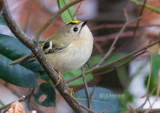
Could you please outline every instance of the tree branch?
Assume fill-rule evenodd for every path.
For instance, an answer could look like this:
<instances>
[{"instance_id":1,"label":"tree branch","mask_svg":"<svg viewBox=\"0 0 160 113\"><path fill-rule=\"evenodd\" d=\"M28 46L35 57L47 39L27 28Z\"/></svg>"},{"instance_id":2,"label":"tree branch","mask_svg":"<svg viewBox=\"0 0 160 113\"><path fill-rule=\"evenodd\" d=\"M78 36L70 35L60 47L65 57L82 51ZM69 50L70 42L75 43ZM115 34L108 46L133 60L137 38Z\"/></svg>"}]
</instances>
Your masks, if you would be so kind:
<instances>
[{"instance_id":1,"label":"tree branch","mask_svg":"<svg viewBox=\"0 0 160 113\"><path fill-rule=\"evenodd\" d=\"M36 58L43 68L48 75L51 80L55 85L59 78L56 72L47 60L43 52L39 46L37 42L36 42L32 39L27 36L23 31L16 23L11 15L7 2L7 0L0 0L0 6L2 10L2 14L10 29L17 38L25 45L30 49L35 56ZM68 95L68 89L64 83L62 82L61 82L56 86L60 93L71 107L75 112L81 113L85 113L84 109L80 106L79 105L78 103L73 100L71 95ZM37 36L39 36L46 27L46 26L42 29L41 29ZM75 2L79 1L81 0L78 0ZM62 12L57 13L59 14ZM64 7L63 10L65 10ZM47 26L49 25L48 23Z\"/></svg>"}]
</instances>

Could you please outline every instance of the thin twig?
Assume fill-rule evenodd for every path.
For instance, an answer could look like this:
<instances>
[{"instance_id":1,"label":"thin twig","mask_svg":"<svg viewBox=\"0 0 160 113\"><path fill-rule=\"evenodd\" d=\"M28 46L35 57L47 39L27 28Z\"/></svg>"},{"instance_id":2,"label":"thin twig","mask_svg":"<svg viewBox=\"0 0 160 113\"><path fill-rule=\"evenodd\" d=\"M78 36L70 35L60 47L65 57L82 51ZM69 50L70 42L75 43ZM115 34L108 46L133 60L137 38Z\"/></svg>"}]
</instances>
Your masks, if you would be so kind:
<instances>
[{"instance_id":1,"label":"thin twig","mask_svg":"<svg viewBox=\"0 0 160 113\"><path fill-rule=\"evenodd\" d=\"M158 86L158 83L157 86L155 88L154 87L152 91L148 96L148 92L151 78L152 68L152 55L149 56L151 56L150 59L151 64L150 65L151 69L150 67L150 73L148 78L147 85L146 95L147 97L144 103L138 108L136 109L142 109L146 103L149 99L149 98L153 93Z\"/></svg>"},{"instance_id":2,"label":"thin twig","mask_svg":"<svg viewBox=\"0 0 160 113\"><path fill-rule=\"evenodd\" d=\"M94 45L95 49L97 49L99 53L103 53L103 51L101 47L95 40L95 37L94 39Z\"/></svg>"},{"instance_id":3,"label":"thin twig","mask_svg":"<svg viewBox=\"0 0 160 113\"><path fill-rule=\"evenodd\" d=\"M135 59L139 56L143 54L144 52L145 54L145 50L141 52L132 57L131 59L123 63L116 66L110 67L112 68L108 70L100 73L98 74L93 75L94 77L97 76L103 75L115 70L126 65Z\"/></svg>"},{"instance_id":4,"label":"thin twig","mask_svg":"<svg viewBox=\"0 0 160 113\"><path fill-rule=\"evenodd\" d=\"M110 34L102 36L95 36L94 38L94 42L104 42L107 41L105 42L112 40L114 40L116 35L118 34L116 33L112 33L114 34ZM123 32L120 36L119 39L122 38L129 38L127 37L132 38L133 34L133 31L127 31ZM137 31L136 36L141 36L144 34L140 31Z\"/></svg>"},{"instance_id":5,"label":"thin twig","mask_svg":"<svg viewBox=\"0 0 160 113\"><path fill-rule=\"evenodd\" d=\"M129 44L134 40L130 40L126 42L121 46L121 47L116 50L119 51L120 51L124 48L129 46ZM148 12L141 16L146 16L154 12L152 11L150 11ZM155 7L158 9L160 7ZM148 28L150 26L151 27L149 24Z\"/></svg>"},{"instance_id":6,"label":"thin twig","mask_svg":"<svg viewBox=\"0 0 160 113\"><path fill-rule=\"evenodd\" d=\"M156 85L152 90L150 94L148 95L147 96L147 97L144 103L135 110L142 110L144 106L147 102L149 99L153 94L157 88L159 86Z\"/></svg>"},{"instance_id":7,"label":"thin twig","mask_svg":"<svg viewBox=\"0 0 160 113\"><path fill-rule=\"evenodd\" d=\"M92 105L92 99L96 86L94 86L94 87L91 94L90 95L90 101Z\"/></svg>"},{"instance_id":8,"label":"thin twig","mask_svg":"<svg viewBox=\"0 0 160 113\"><path fill-rule=\"evenodd\" d=\"M58 11L45 23L36 33L33 37L33 38L35 41L39 41L40 36L43 32L55 19L68 8L84 0L75 0L71 2L62 8Z\"/></svg>"},{"instance_id":9,"label":"thin twig","mask_svg":"<svg viewBox=\"0 0 160 113\"><path fill-rule=\"evenodd\" d=\"M106 109L101 112L102 113L104 113L108 110Z\"/></svg>"},{"instance_id":10,"label":"thin twig","mask_svg":"<svg viewBox=\"0 0 160 113\"><path fill-rule=\"evenodd\" d=\"M121 29L118 33L113 42L108 51L100 61L97 65L96 67L100 66L108 57L111 53L115 45L118 40L118 39L123 31L124 31L127 25L142 18L146 16L147 15L143 15L138 17L133 19L127 20Z\"/></svg>"},{"instance_id":11,"label":"thin twig","mask_svg":"<svg viewBox=\"0 0 160 113\"><path fill-rule=\"evenodd\" d=\"M139 19L136 24L136 26L133 33L133 39L136 35L136 33L140 23L141 19ZM144 4L141 8L139 15L140 16L142 16L144 10L147 0L144 0L143 4L144 2Z\"/></svg>"},{"instance_id":12,"label":"thin twig","mask_svg":"<svg viewBox=\"0 0 160 113\"><path fill-rule=\"evenodd\" d=\"M20 97L18 100L15 100L20 102L25 101L29 99L33 96L35 89L36 88L33 88L31 93L29 95ZM16 101L12 102L11 103L4 106L0 108L0 112L1 111L7 108L10 108L11 104L15 102Z\"/></svg>"},{"instance_id":13,"label":"thin twig","mask_svg":"<svg viewBox=\"0 0 160 113\"><path fill-rule=\"evenodd\" d=\"M77 8L75 13L73 17L75 17L77 14L81 6L81 3L80 3Z\"/></svg>"},{"instance_id":14,"label":"thin twig","mask_svg":"<svg viewBox=\"0 0 160 113\"><path fill-rule=\"evenodd\" d=\"M95 31L103 29L113 29L122 28L124 24L101 24L103 25L93 26L95 27L91 28L91 31ZM155 26L156 27L160 27L160 25L158 24L153 24L148 23L144 24L139 24L139 27L142 28L147 27L151 27ZM135 28L136 26L136 24L131 24L131 22L128 26L127 24L127 28Z\"/></svg>"},{"instance_id":15,"label":"thin twig","mask_svg":"<svg viewBox=\"0 0 160 113\"><path fill-rule=\"evenodd\" d=\"M157 102L155 101L158 101L159 92L159 88L160 80L159 82L160 76L159 77L160 70L158 73L158 81L156 87L154 88L149 96L147 94L147 97L145 101L140 107L140 108L144 108L143 107L146 103L148 101L150 105L150 109L149 109L144 113L149 113L152 109L153 105ZM152 105L149 99L150 95L151 97L154 92L152 92L156 90L157 89L156 99L152 102Z\"/></svg>"},{"instance_id":16,"label":"thin twig","mask_svg":"<svg viewBox=\"0 0 160 113\"><path fill-rule=\"evenodd\" d=\"M94 67L85 72L85 75L90 74L88 73L94 72L98 70L103 69L110 66L123 60L135 54L147 49L148 48L154 45L159 43L159 40L156 41L140 49L134 51L125 56L114 61L110 63L102 65L98 67ZM79 76L74 77L71 79L65 82L67 82L68 83L72 81L81 77L83 76L81 75L77 75Z\"/></svg>"},{"instance_id":17,"label":"thin twig","mask_svg":"<svg viewBox=\"0 0 160 113\"><path fill-rule=\"evenodd\" d=\"M74 17L73 17L71 12L69 8L67 8L68 11L72 19L73 21L74 19ZM63 0L63 1L66 7L66 5L67 5L65 0Z\"/></svg>"},{"instance_id":18,"label":"thin twig","mask_svg":"<svg viewBox=\"0 0 160 113\"><path fill-rule=\"evenodd\" d=\"M87 93L88 103L89 109L91 109L91 104L90 97L88 89L88 87L85 76L84 67L82 65L81 70L82 70L83 80L85 87L86 95Z\"/></svg>"},{"instance_id":19,"label":"thin twig","mask_svg":"<svg viewBox=\"0 0 160 113\"><path fill-rule=\"evenodd\" d=\"M126 9L127 8L123 8L124 15L126 19L127 21L128 19L128 15Z\"/></svg>"},{"instance_id":20,"label":"thin twig","mask_svg":"<svg viewBox=\"0 0 160 113\"><path fill-rule=\"evenodd\" d=\"M148 113L160 113L160 109L154 109L150 110L150 112ZM142 109L140 110L134 110L138 113L145 113L145 111L149 110L147 109ZM131 113L129 112L128 112L126 113Z\"/></svg>"}]
</instances>

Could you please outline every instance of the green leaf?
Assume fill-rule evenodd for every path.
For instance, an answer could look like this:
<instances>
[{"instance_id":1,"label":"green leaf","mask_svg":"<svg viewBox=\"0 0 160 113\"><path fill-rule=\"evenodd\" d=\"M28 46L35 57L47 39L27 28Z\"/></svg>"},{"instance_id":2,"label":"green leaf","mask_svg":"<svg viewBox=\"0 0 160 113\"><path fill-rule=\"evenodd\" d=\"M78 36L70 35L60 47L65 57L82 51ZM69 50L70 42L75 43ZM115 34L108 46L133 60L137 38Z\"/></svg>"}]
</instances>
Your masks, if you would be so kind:
<instances>
[{"instance_id":1,"label":"green leaf","mask_svg":"<svg viewBox=\"0 0 160 113\"><path fill-rule=\"evenodd\" d=\"M64 80L68 80L78 75L82 74L81 69L80 67L79 69L77 69L71 72L63 73L62 76ZM85 84L83 82L83 78L81 78L83 77L79 78L69 83L68 84L68 85L73 86ZM92 80L93 79L92 74L88 74L86 77L86 80L87 82ZM83 69L86 71L89 69L86 67Z\"/></svg>"},{"instance_id":2,"label":"green leaf","mask_svg":"<svg viewBox=\"0 0 160 113\"><path fill-rule=\"evenodd\" d=\"M96 55L98 56L93 56L89 59L88 63L89 61L89 66L93 67L97 65L101 59L103 57Z\"/></svg>"},{"instance_id":3,"label":"green leaf","mask_svg":"<svg viewBox=\"0 0 160 113\"><path fill-rule=\"evenodd\" d=\"M121 58L127 54L124 53L118 53L120 54L116 54L109 58L110 59L105 60L103 64L106 64L114 61L120 58ZM89 60L89 65L92 67L98 64L99 62L102 58L101 56L92 56ZM121 62L127 61L125 60Z\"/></svg>"},{"instance_id":4,"label":"green leaf","mask_svg":"<svg viewBox=\"0 0 160 113\"><path fill-rule=\"evenodd\" d=\"M151 59L152 58L151 62L152 61L151 65L152 63L151 67L152 65L151 69L152 73L151 71L151 78L150 82L149 91L151 92L155 86L156 86L158 81L157 82L158 78L158 72L160 69L160 57L157 53L153 53L150 55L152 55ZM148 82L147 78L145 83L147 86L147 80Z\"/></svg>"},{"instance_id":5,"label":"green leaf","mask_svg":"<svg viewBox=\"0 0 160 113\"><path fill-rule=\"evenodd\" d=\"M126 81L128 81L128 74L126 69L123 65L123 67L121 67L116 70L117 72L118 77L120 82L124 89L125 88L126 88L126 90L129 84L130 83Z\"/></svg>"},{"instance_id":6,"label":"green leaf","mask_svg":"<svg viewBox=\"0 0 160 113\"><path fill-rule=\"evenodd\" d=\"M51 87L53 86L47 83L42 83L36 92L34 96L35 102L39 104L40 105L48 107L52 107L55 106L56 97L56 93L53 87ZM41 96L47 97L43 100L39 99L41 98Z\"/></svg>"},{"instance_id":7,"label":"green leaf","mask_svg":"<svg viewBox=\"0 0 160 113\"><path fill-rule=\"evenodd\" d=\"M7 25L1 14L0 15L0 25Z\"/></svg>"},{"instance_id":8,"label":"green leaf","mask_svg":"<svg viewBox=\"0 0 160 113\"><path fill-rule=\"evenodd\" d=\"M36 80L35 80L37 76L37 74L33 73L33 72L19 65L13 66L9 65L12 61L4 56L0 54L0 78L8 82L18 86L24 87L28 87L33 88L31 87L36 87L38 86Z\"/></svg>"},{"instance_id":9,"label":"green leaf","mask_svg":"<svg viewBox=\"0 0 160 113\"><path fill-rule=\"evenodd\" d=\"M29 63L23 63L23 65L12 65L14 66L9 65L12 61L26 55L30 53L29 49L26 47L16 39L10 36L0 34L0 73L0 78L6 81L15 85L21 86L24 87L37 87L37 82L35 80L38 76L38 71L42 70L41 66L38 63L38 62L27 64Z\"/></svg>"},{"instance_id":10,"label":"green leaf","mask_svg":"<svg viewBox=\"0 0 160 113\"><path fill-rule=\"evenodd\" d=\"M121 96L119 95L114 93L110 90L104 88L98 87L96 87L94 93L92 97L92 102L91 106L92 110L98 113L102 112L102 111L106 109L108 110L104 113L119 113L122 108L122 105L120 101L117 96ZM86 94L85 89L83 89L75 93L74 97L82 104L86 106L87 108L88 106L88 99ZM93 89L94 88L90 87L88 89L90 95L92 93Z\"/></svg>"},{"instance_id":11,"label":"green leaf","mask_svg":"<svg viewBox=\"0 0 160 113\"><path fill-rule=\"evenodd\" d=\"M73 6L72 6L66 10L61 14L61 18L64 23L67 23L73 20L72 18L74 18L75 21L76 19L76 17L74 17L75 13L75 10ZM64 6L70 2L69 0L57 0L57 1L59 8L60 9L64 7Z\"/></svg>"},{"instance_id":12,"label":"green leaf","mask_svg":"<svg viewBox=\"0 0 160 113\"><path fill-rule=\"evenodd\" d=\"M111 57L104 62L104 64L112 62L116 60L125 56L127 54L123 53L120 53L116 54ZM121 62L124 62L130 58L126 58L126 59Z\"/></svg>"},{"instance_id":13,"label":"green leaf","mask_svg":"<svg viewBox=\"0 0 160 113\"><path fill-rule=\"evenodd\" d=\"M39 44L42 45L46 42L44 41L39 41Z\"/></svg>"},{"instance_id":14,"label":"green leaf","mask_svg":"<svg viewBox=\"0 0 160 113\"><path fill-rule=\"evenodd\" d=\"M40 77L41 78L44 80L49 82L50 80L50 79L46 73L45 71L39 71Z\"/></svg>"},{"instance_id":15,"label":"green leaf","mask_svg":"<svg viewBox=\"0 0 160 113\"><path fill-rule=\"evenodd\" d=\"M31 52L30 50L15 38L13 38L13 37L1 34L0 35L0 54L4 55L6 57L11 60L15 60L19 58L30 54ZM25 62L25 63L20 64L27 68L35 72L41 71L43 70L41 66L40 66L38 62L29 63Z\"/></svg>"},{"instance_id":16,"label":"green leaf","mask_svg":"<svg viewBox=\"0 0 160 113\"><path fill-rule=\"evenodd\" d=\"M126 55L123 53L119 54L116 54L104 61L103 64L107 64L112 62L118 59L123 57L124 56ZM99 62L102 58L101 56L94 56L90 58L89 63L90 67L95 67ZM95 72L93 73L95 74L103 72L108 70L112 68L114 66L108 66L108 67L98 70ZM115 64L113 65L115 65L126 62L126 61L130 59L131 58L127 58L122 61Z\"/></svg>"}]
</instances>

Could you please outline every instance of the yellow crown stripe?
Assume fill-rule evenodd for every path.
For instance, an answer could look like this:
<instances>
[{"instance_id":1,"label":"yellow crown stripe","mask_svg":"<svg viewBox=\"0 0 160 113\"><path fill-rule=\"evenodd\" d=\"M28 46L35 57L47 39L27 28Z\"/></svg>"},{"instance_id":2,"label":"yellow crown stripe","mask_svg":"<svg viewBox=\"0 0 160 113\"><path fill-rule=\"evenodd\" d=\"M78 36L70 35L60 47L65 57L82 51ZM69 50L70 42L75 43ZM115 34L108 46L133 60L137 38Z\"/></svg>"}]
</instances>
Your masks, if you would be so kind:
<instances>
[{"instance_id":1,"label":"yellow crown stripe","mask_svg":"<svg viewBox=\"0 0 160 113\"><path fill-rule=\"evenodd\" d=\"M79 22L78 20L74 20L76 21L72 21L66 24L75 24Z\"/></svg>"}]
</instances>

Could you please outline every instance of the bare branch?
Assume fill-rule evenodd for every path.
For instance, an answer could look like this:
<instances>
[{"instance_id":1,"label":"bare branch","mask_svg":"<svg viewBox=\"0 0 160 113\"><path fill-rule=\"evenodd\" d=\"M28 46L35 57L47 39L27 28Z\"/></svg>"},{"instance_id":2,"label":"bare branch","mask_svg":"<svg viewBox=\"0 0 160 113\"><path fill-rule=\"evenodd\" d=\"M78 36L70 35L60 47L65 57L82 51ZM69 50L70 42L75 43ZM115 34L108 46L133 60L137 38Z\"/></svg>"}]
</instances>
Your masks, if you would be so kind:
<instances>
[{"instance_id":1,"label":"bare branch","mask_svg":"<svg viewBox=\"0 0 160 113\"><path fill-rule=\"evenodd\" d=\"M85 90L87 95L88 101L89 109L91 109L91 102L89 93L88 88L88 87L85 76L84 67L82 66L81 68L83 77L83 81L85 86Z\"/></svg>"},{"instance_id":2,"label":"bare branch","mask_svg":"<svg viewBox=\"0 0 160 113\"><path fill-rule=\"evenodd\" d=\"M100 66L109 56L113 50L113 49L115 45L118 40L118 39L123 31L126 29L127 25L135 21L137 21L142 18L151 13L146 13L146 14L133 19L127 20L121 29L118 33L113 42L108 51L100 61L97 65L96 67Z\"/></svg>"},{"instance_id":3,"label":"bare branch","mask_svg":"<svg viewBox=\"0 0 160 113\"><path fill-rule=\"evenodd\" d=\"M90 100L92 104L92 98L96 87L95 85L90 96Z\"/></svg>"},{"instance_id":4,"label":"bare branch","mask_svg":"<svg viewBox=\"0 0 160 113\"><path fill-rule=\"evenodd\" d=\"M29 95L20 97L18 100L20 102L26 101L26 100L31 98L33 96L35 89L34 87ZM16 101L12 102L11 103L0 108L0 112L1 111L7 108L10 108L11 104L15 102Z\"/></svg>"},{"instance_id":5,"label":"bare branch","mask_svg":"<svg viewBox=\"0 0 160 113\"><path fill-rule=\"evenodd\" d=\"M124 24L104 24L96 26L92 28L91 27L91 31L94 31L104 29L111 29L122 28ZM152 26L160 27L160 25L158 24L153 24L147 23L145 24L139 24L140 29L141 28L148 27L154 27ZM135 28L136 26L136 24L130 24L125 27L129 28Z\"/></svg>"}]
</instances>

